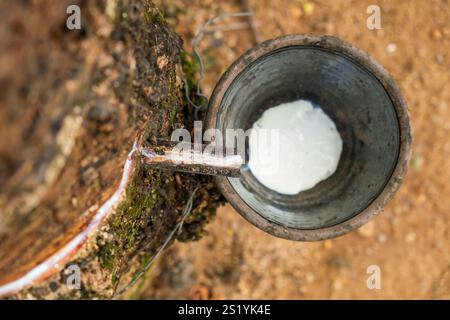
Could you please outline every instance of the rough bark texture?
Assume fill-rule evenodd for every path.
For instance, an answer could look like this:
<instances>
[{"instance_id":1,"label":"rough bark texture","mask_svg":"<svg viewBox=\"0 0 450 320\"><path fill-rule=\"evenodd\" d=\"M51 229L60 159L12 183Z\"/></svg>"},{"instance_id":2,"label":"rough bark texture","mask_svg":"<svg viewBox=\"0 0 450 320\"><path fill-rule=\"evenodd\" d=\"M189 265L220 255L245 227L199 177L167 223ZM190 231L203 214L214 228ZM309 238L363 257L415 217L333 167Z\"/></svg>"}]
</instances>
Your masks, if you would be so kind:
<instances>
[{"instance_id":1,"label":"rough bark texture","mask_svg":"<svg viewBox=\"0 0 450 320\"><path fill-rule=\"evenodd\" d=\"M45 1L34 3L11 2L0 4L0 81L2 89L0 97L0 191L0 293L5 297L32 298L111 298L127 285L152 258L176 227L194 189L199 186L193 197L193 208L176 237L181 240L196 240L202 235L203 227L222 200L209 177L153 170L144 165L137 152L131 152L134 144L169 137L175 127L192 127L194 114L186 103L181 68L185 67L185 74L191 78L192 67L182 50L182 41L165 23L160 11L151 2L130 0L81 1L82 30L72 31L65 28L67 1ZM67 287L68 267L74 264L81 268L81 289Z\"/></svg>"}]
</instances>

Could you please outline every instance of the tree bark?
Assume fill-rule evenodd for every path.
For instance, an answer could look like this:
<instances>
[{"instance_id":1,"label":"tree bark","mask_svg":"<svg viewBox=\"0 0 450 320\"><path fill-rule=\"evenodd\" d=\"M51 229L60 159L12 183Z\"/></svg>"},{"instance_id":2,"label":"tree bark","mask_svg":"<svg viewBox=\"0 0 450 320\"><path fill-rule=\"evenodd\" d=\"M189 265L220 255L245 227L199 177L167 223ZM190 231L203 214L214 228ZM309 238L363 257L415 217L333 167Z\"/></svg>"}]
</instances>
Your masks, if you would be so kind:
<instances>
[{"instance_id":1,"label":"tree bark","mask_svg":"<svg viewBox=\"0 0 450 320\"><path fill-rule=\"evenodd\" d=\"M11 2L0 4L1 19L0 38L0 84L3 89L0 98L0 122L2 138L0 150L0 297L49 299L58 298L114 298L147 267L158 252L174 239L195 240L202 236L204 225L214 214L216 208L223 200L209 177L155 170L145 165L136 149L140 144L170 137L172 130L179 127L191 128L195 115L186 101L182 68L188 65L182 49L182 41L166 24L159 10L151 2L134 0L80 1L82 30L66 29L66 8L73 1ZM74 270L80 270L81 281L78 289ZM191 212L180 226L180 221L187 211ZM191 70L185 69L185 75L192 78ZM193 210L188 210L191 199ZM174 232L179 225L181 232Z\"/></svg>"}]
</instances>

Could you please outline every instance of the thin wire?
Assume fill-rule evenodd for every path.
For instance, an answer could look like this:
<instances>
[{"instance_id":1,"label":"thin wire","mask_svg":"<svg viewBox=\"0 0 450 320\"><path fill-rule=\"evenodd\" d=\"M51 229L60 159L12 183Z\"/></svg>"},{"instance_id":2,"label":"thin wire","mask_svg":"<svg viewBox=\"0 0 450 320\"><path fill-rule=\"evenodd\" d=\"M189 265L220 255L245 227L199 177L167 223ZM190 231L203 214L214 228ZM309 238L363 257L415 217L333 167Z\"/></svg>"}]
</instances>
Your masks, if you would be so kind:
<instances>
[{"instance_id":1,"label":"thin wire","mask_svg":"<svg viewBox=\"0 0 450 320\"><path fill-rule=\"evenodd\" d=\"M113 294L113 298L125 292L131 287L147 272L169 243L177 232L181 232L183 224L186 219L192 211L193 201L195 195L199 188L199 184L198 183L192 192L187 202L180 220L175 227L171 232L168 237L165 241L160 247L156 253L137 274L134 275L132 280L123 288L116 293Z\"/></svg>"},{"instance_id":2,"label":"thin wire","mask_svg":"<svg viewBox=\"0 0 450 320\"><path fill-rule=\"evenodd\" d=\"M196 96L200 98L204 102L198 105L191 100L189 94L189 86L187 81L185 81L185 87L186 97L189 104L194 107L195 111L195 117L197 118L198 111L204 110L208 104L209 98L205 95L201 93L200 86L200 82L204 79L205 67L202 58L197 48L199 43L207 31L208 26L214 23L219 20L231 17L237 17L250 16L254 13L250 12L239 12L237 13L224 13L214 17L208 20L199 30L191 41L191 46L195 57L198 62L199 66L199 75L198 84L196 90Z\"/></svg>"},{"instance_id":3,"label":"thin wire","mask_svg":"<svg viewBox=\"0 0 450 320\"><path fill-rule=\"evenodd\" d=\"M255 21L254 22L253 16L249 16L248 19L248 23L250 27L252 33L254 45L256 45L261 42L260 39L259 33L258 33ZM250 6L248 0L240 0L241 4L244 8L245 11L250 12L251 12Z\"/></svg>"}]
</instances>

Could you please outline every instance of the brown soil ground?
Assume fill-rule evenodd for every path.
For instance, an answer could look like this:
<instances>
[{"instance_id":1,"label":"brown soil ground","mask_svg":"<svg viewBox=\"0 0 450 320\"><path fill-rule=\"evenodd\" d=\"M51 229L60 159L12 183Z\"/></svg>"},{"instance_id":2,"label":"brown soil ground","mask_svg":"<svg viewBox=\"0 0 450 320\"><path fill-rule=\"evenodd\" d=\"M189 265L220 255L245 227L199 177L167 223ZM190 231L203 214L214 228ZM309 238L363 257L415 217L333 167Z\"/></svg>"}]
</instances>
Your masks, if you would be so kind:
<instances>
[{"instance_id":1,"label":"brown soil ground","mask_svg":"<svg viewBox=\"0 0 450 320\"><path fill-rule=\"evenodd\" d=\"M228 206L222 208L208 228L209 233L201 241L187 244L179 243L171 247L155 267L141 286L148 286L141 298L221 298L288 299L407 298L450 298L450 105L450 2L446 0L384 1L322 0L249 0L249 4L260 40L293 33L310 33L335 35L367 51L387 68L398 82L409 105L414 129L413 155L409 172L399 192L382 214L359 230L333 240L312 243L287 241L270 236L252 226ZM203 90L209 95L220 76L230 63L255 43L255 37L242 17L220 21L213 25L214 30L206 34L201 44L201 50L206 62L207 74L202 83ZM243 1L173 0L160 3L177 32L183 35L188 48L190 39L208 19L221 13L245 11ZM378 4L381 8L382 30L368 30L366 26L367 8L371 4ZM369 290L366 285L367 275L366 270L369 265L378 265L381 269L381 290Z\"/></svg>"}]
</instances>

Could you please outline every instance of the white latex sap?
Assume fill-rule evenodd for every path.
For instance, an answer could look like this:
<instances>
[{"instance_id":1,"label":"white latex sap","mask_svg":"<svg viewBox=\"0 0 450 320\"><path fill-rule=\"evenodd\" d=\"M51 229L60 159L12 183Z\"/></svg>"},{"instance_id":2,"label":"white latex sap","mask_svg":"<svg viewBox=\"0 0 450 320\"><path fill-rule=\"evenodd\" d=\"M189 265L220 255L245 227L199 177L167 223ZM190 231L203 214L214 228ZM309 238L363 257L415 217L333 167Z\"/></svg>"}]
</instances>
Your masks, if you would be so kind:
<instances>
[{"instance_id":1,"label":"white latex sap","mask_svg":"<svg viewBox=\"0 0 450 320\"><path fill-rule=\"evenodd\" d=\"M321 108L314 108L311 102L306 100L298 100L273 107L265 111L262 115L254 124L249 137L249 168L257 179L265 186L279 193L292 195L311 188L334 173L337 167L342 150L342 140L333 121L325 114Z\"/></svg>"}]
</instances>

